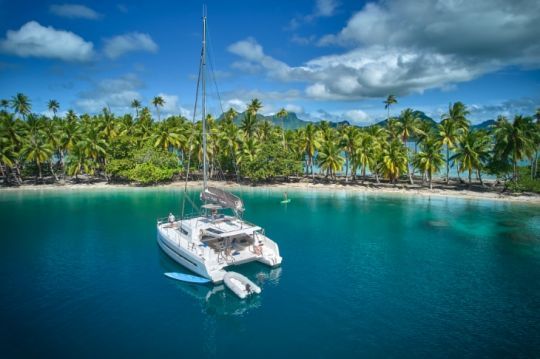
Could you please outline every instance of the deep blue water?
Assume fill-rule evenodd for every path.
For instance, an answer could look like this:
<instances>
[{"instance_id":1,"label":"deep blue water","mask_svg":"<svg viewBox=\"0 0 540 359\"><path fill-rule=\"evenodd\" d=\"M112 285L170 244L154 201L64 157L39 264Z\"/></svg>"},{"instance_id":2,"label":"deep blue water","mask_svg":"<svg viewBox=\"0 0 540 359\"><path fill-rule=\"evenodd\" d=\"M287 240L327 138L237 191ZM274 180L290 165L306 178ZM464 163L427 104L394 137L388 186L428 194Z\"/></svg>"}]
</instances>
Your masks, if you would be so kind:
<instances>
[{"instance_id":1,"label":"deep blue water","mask_svg":"<svg viewBox=\"0 0 540 359\"><path fill-rule=\"evenodd\" d=\"M480 357L534 357L540 354L540 207L490 201L471 201L456 199L334 193L291 193L292 203L280 205L281 193L259 190L242 193L247 209L246 218L265 227L268 235L279 243L284 260L281 268L271 270L260 264L248 264L234 269L262 283L262 295L247 301L239 301L227 288L184 284L167 279L162 273L182 269L161 252L155 241L155 219L178 209L179 192L163 189L135 189L131 190L19 192L0 191L0 276L3 290L0 299L0 357L254 357Z\"/></svg>"}]
</instances>

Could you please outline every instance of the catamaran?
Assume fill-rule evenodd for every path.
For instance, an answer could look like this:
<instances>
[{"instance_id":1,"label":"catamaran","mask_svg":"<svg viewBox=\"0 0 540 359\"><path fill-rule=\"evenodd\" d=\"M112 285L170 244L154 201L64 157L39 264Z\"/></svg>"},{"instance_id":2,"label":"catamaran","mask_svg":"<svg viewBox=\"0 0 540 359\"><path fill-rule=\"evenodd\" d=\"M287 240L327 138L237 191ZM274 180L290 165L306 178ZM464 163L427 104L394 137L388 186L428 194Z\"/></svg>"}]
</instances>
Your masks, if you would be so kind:
<instances>
[{"instance_id":1,"label":"catamaran","mask_svg":"<svg viewBox=\"0 0 540 359\"><path fill-rule=\"evenodd\" d=\"M277 244L265 235L264 229L243 219L244 209L243 201L238 197L221 189L208 185L207 131L206 124L206 65L207 57L206 48L207 26L207 16L203 13L203 36L195 108L197 108L198 88L202 85L201 107L202 117L203 171L203 186L200 198L203 204L196 214L188 215L184 214L185 202L187 195L185 186L181 214L179 218L171 214L168 218L158 219L157 224L157 241L162 250L178 263L190 270L216 283L223 282L226 272L225 267L256 261L272 267L280 266L282 259ZM189 174L189 162L186 177L186 184Z\"/></svg>"}]
</instances>

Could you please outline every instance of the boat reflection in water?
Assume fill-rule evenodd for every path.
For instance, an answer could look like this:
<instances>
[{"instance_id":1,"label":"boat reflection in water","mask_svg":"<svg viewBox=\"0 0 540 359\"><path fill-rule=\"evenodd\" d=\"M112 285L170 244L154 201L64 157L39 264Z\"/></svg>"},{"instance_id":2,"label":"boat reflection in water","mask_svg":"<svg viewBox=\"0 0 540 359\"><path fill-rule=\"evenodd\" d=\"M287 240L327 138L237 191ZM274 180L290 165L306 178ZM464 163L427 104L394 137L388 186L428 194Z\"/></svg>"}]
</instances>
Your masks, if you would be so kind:
<instances>
[{"instance_id":1,"label":"boat reflection in water","mask_svg":"<svg viewBox=\"0 0 540 359\"><path fill-rule=\"evenodd\" d=\"M262 305L261 295L264 295L264 290L274 286L278 285L282 269L282 267L272 268L256 263L250 263L242 266L242 272L262 288L263 288L263 294L249 297L245 299L240 299L229 289L222 283L217 285L211 283L207 284L194 284L185 282L170 280L171 285L199 301L203 312L209 315L222 316L241 316L246 314ZM164 272L179 271L183 271L183 268L181 268L162 252L160 250L160 263ZM165 276L163 280L168 280Z\"/></svg>"}]
</instances>

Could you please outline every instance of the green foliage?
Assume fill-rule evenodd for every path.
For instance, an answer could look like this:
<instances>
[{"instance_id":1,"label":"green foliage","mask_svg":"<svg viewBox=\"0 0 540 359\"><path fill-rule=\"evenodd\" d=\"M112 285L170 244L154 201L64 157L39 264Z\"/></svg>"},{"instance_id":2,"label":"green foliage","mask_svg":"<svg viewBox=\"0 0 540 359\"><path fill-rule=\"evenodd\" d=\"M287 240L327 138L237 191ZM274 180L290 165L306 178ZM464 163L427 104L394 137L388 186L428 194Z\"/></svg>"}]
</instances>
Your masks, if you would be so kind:
<instances>
[{"instance_id":1,"label":"green foliage","mask_svg":"<svg viewBox=\"0 0 540 359\"><path fill-rule=\"evenodd\" d=\"M127 171L127 178L134 181L144 185L153 184L166 181L170 181L178 170L173 168L162 168L152 163L138 163L131 169Z\"/></svg>"},{"instance_id":2,"label":"green foliage","mask_svg":"<svg viewBox=\"0 0 540 359\"><path fill-rule=\"evenodd\" d=\"M149 143L141 149L129 152L125 158L114 158L109 161L106 166L106 171L116 180L124 180L135 181L143 185L151 184L155 184L160 182L172 180L175 174L179 173L181 169L176 155L160 148L155 148Z\"/></svg>"},{"instance_id":3,"label":"green foliage","mask_svg":"<svg viewBox=\"0 0 540 359\"><path fill-rule=\"evenodd\" d=\"M540 193L540 178L534 178L536 179L531 178L530 167L518 167L519 175L518 180L513 180L508 182L507 187L510 192L529 192Z\"/></svg>"},{"instance_id":4,"label":"green foliage","mask_svg":"<svg viewBox=\"0 0 540 359\"><path fill-rule=\"evenodd\" d=\"M264 144L254 157L245 161L240 163L240 173L244 176L255 182L264 181L271 179L278 176L290 176L298 174L302 172L302 163L291 150L284 149L283 144L279 141L272 141Z\"/></svg>"}]
</instances>

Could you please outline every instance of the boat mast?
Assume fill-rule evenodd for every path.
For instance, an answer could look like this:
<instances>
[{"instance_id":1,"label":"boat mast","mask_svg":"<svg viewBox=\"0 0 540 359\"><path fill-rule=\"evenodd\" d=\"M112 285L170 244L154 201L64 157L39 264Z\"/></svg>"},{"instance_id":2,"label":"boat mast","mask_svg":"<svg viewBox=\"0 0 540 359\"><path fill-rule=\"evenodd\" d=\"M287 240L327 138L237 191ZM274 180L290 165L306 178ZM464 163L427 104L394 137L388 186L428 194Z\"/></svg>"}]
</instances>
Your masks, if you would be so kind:
<instances>
[{"instance_id":1,"label":"boat mast","mask_svg":"<svg viewBox=\"0 0 540 359\"><path fill-rule=\"evenodd\" d=\"M207 189L208 173L207 143L206 115L206 49L206 6L203 6L203 29L202 52L202 57L201 61L202 69L201 75L202 85L202 130L203 152L203 191Z\"/></svg>"}]
</instances>

